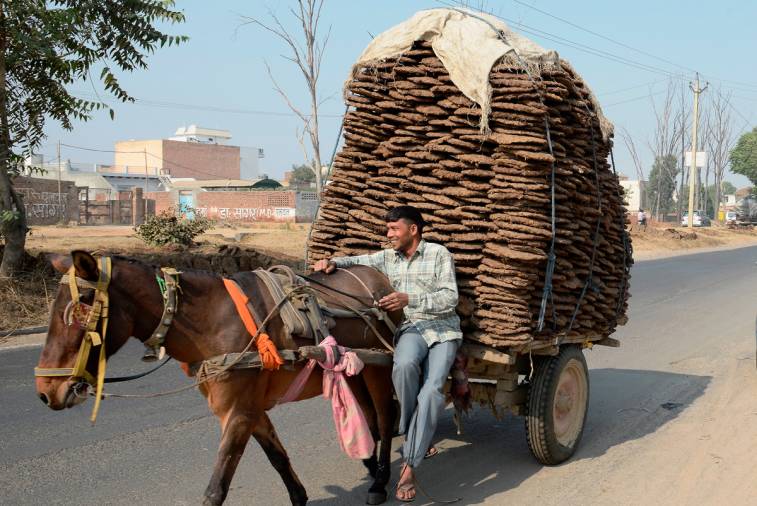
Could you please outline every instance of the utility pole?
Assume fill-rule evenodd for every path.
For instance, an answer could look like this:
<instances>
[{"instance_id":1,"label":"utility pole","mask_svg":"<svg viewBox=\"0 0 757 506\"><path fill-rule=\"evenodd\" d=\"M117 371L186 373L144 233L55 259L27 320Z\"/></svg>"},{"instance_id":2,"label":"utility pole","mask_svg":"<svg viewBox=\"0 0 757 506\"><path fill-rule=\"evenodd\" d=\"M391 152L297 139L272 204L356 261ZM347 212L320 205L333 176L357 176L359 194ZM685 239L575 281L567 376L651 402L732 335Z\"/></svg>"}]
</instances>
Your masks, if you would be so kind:
<instances>
[{"instance_id":1,"label":"utility pole","mask_svg":"<svg viewBox=\"0 0 757 506\"><path fill-rule=\"evenodd\" d=\"M57 196L59 201L59 223L63 223L64 218L63 213L63 203L61 195L62 190L61 187L61 167L62 163L61 158L61 143L59 139L57 146L58 170L57 172L58 194Z\"/></svg>"},{"instance_id":2,"label":"utility pole","mask_svg":"<svg viewBox=\"0 0 757 506\"><path fill-rule=\"evenodd\" d=\"M694 217L694 196L698 179L697 154L697 141L699 96L708 86L708 82L704 88L700 88L699 76L697 72L695 84L690 83L690 88L694 94L693 126L692 131L692 150L691 163L689 177L689 193L688 216L688 227L693 229Z\"/></svg>"},{"instance_id":3,"label":"utility pole","mask_svg":"<svg viewBox=\"0 0 757 506\"><path fill-rule=\"evenodd\" d=\"M145 187L144 192L146 193L148 190L148 183L149 185L148 176L148 166L146 148L143 149L145 168Z\"/></svg>"}]
</instances>

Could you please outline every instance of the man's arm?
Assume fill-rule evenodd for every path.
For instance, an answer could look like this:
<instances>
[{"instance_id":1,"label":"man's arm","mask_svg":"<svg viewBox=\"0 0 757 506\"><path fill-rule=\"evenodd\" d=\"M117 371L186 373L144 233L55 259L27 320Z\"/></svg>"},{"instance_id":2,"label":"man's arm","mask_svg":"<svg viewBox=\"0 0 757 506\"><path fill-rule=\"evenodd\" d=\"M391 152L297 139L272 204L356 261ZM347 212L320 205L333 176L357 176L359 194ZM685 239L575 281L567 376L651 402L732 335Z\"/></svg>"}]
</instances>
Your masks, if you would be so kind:
<instances>
[{"instance_id":1,"label":"man's arm","mask_svg":"<svg viewBox=\"0 0 757 506\"><path fill-rule=\"evenodd\" d=\"M363 265L375 268L386 275L385 256L384 250L375 253L363 255L339 257L332 258L331 261L339 268L345 268L354 265Z\"/></svg>"},{"instance_id":2,"label":"man's arm","mask_svg":"<svg viewBox=\"0 0 757 506\"><path fill-rule=\"evenodd\" d=\"M442 250L439 254L435 268L438 277L437 286L437 290L431 293L417 294L408 294L408 308L412 310L434 315L442 315L454 311L458 303L459 298L455 273L454 260L451 254L446 250Z\"/></svg>"}]
</instances>

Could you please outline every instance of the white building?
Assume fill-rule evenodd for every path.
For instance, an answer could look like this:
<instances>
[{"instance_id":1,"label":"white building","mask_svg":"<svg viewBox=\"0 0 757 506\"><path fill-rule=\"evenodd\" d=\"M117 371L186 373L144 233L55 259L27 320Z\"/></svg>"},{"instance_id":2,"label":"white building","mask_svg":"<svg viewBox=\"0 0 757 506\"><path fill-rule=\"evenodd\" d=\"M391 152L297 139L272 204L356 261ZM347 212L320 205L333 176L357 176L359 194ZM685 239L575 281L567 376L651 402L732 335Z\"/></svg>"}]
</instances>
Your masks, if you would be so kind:
<instances>
[{"instance_id":1,"label":"white building","mask_svg":"<svg viewBox=\"0 0 757 506\"><path fill-rule=\"evenodd\" d=\"M173 136L167 140L171 140L185 142L193 142L211 144L224 144L231 139L231 134L228 130L204 128L193 125L179 127Z\"/></svg>"},{"instance_id":2,"label":"white building","mask_svg":"<svg viewBox=\"0 0 757 506\"><path fill-rule=\"evenodd\" d=\"M647 182L642 180L631 180L621 178L620 184L624 191L624 201L626 208L629 212L632 212L647 208Z\"/></svg>"}]
</instances>

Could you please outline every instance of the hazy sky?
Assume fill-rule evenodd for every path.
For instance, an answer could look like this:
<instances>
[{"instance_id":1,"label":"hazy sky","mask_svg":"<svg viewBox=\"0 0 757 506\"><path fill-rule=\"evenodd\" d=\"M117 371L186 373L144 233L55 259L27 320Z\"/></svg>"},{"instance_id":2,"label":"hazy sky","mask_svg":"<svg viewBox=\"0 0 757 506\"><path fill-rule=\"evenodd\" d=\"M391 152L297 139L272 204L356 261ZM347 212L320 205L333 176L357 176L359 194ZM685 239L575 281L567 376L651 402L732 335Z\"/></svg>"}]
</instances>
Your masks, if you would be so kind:
<instances>
[{"instance_id":1,"label":"hazy sky","mask_svg":"<svg viewBox=\"0 0 757 506\"><path fill-rule=\"evenodd\" d=\"M669 79L686 88L696 69L710 85L702 100L718 89L731 94L736 131L751 129L757 122L757 37L754 30L757 2L726 0L711 2L637 0L633 2L529 0L469 1L506 20L511 26L570 61L596 93L609 119L633 135L648 174L652 159L647 146L655 123L650 101L660 99ZM142 103L123 104L107 99L116 112L115 121L101 113L88 123L77 124L71 133L50 122L46 129L48 140L41 150L47 159L55 158L56 142L97 149L112 149L116 140L166 138L179 126L191 124L231 130L233 144L265 148L262 170L275 178L304 159L295 135L299 123L273 89L263 62L268 59L277 78L299 106L307 107L304 82L293 65L278 56L286 51L285 45L254 25L242 26L242 15L266 18L269 9L277 13L286 25L297 30L288 8L294 1L213 1L189 0L176 2L188 17L185 24L167 28L172 33L189 35L190 41L182 46L160 50L149 59L149 70L121 76L121 84ZM344 108L340 92L352 63L373 36L410 17L415 11L444 6L438 1L385 0L369 2L353 0L326 0L322 17L324 32L330 24L332 31L323 66L320 85L322 97L333 97L322 106L321 128L324 161L330 158ZM63 148L63 158L78 162L112 163L112 154ZM619 136L616 140L616 161L620 173L635 174L626 149ZM98 84L85 82L70 87L82 98L107 97ZM726 177L740 187L748 181L739 175ZM528 6L548 12L553 18ZM561 18L580 28L554 18Z\"/></svg>"}]
</instances>

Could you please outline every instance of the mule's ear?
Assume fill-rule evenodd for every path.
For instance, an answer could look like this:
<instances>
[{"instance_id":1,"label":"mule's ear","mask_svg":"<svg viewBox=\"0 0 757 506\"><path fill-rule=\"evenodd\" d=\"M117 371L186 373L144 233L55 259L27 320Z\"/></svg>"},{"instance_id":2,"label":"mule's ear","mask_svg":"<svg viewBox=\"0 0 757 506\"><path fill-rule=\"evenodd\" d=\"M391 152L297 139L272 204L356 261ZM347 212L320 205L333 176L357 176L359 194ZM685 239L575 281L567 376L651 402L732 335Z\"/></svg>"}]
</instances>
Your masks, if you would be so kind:
<instances>
[{"instance_id":1,"label":"mule's ear","mask_svg":"<svg viewBox=\"0 0 757 506\"><path fill-rule=\"evenodd\" d=\"M45 256L55 270L61 273L66 273L70 268L73 262L71 256L52 253Z\"/></svg>"},{"instance_id":2,"label":"mule's ear","mask_svg":"<svg viewBox=\"0 0 757 506\"><path fill-rule=\"evenodd\" d=\"M89 281L97 281L99 277L99 273L97 261L92 255L87 252L79 250L74 250L71 254L76 271L76 276Z\"/></svg>"}]
</instances>

